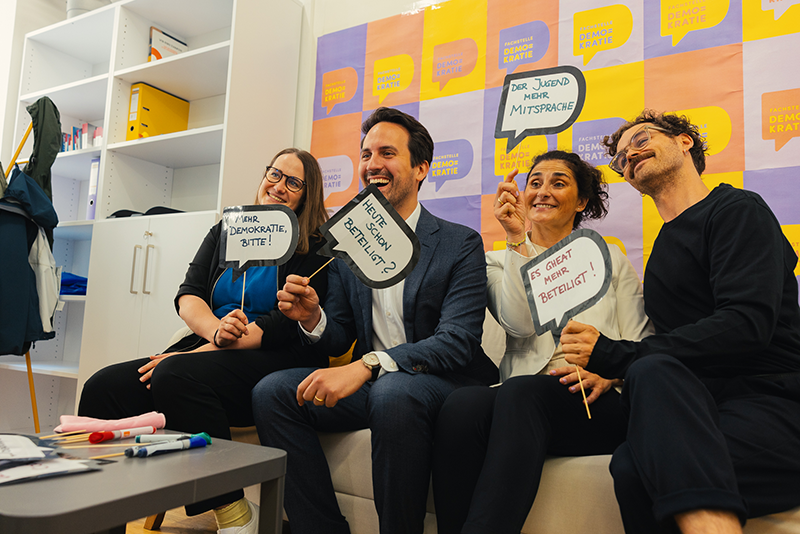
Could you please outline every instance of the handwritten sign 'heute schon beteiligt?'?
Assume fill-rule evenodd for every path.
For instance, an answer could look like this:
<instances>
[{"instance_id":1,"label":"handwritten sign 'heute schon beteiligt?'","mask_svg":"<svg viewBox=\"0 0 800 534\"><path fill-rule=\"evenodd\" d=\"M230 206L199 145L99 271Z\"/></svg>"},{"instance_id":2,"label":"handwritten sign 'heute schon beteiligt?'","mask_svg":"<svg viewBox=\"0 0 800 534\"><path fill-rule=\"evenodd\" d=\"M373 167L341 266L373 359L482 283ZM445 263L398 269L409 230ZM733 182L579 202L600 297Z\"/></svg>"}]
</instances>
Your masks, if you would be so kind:
<instances>
[{"instance_id":1,"label":"handwritten sign 'heute schon beteiligt?'","mask_svg":"<svg viewBox=\"0 0 800 534\"><path fill-rule=\"evenodd\" d=\"M278 205L247 205L226 207L223 212L221 243L220 267L233 269L234 281L249 267L279 265L285 263L294 253L298 239L298 223L294 212L289 207Z\"/></svg>"},{"instance_id":2,"label":"handwritten sign 'heute schon beteiligt?'","mask_svg":"<svg viewBox=\"0 0 800 534\"><path fill-rule=\"evenodd\" d=\"M322 255L338 257L344 261L355 275L366 285L374 289L380 289L390 287L402 281L413 269L419 260L420 246L418 238L402 218L374 185L370 185L362 191L320 228L327 242L318 253Z\"/></svg>"},{"instance_id":3,"label":"handwritten sign 'heute schon beteiligt?'","mask_svg":"<svg viewBox=\"0 0 800 534\"><path fill-rule=\"evenodd\" d=\"M606 294L611 281L612 267L608 247L600 234L592 230L582 229L574 232L520 268L537 335L541 335L551 330L557 342L563 328L570 318L594 305Z\"/></svg>"}]
</instances>

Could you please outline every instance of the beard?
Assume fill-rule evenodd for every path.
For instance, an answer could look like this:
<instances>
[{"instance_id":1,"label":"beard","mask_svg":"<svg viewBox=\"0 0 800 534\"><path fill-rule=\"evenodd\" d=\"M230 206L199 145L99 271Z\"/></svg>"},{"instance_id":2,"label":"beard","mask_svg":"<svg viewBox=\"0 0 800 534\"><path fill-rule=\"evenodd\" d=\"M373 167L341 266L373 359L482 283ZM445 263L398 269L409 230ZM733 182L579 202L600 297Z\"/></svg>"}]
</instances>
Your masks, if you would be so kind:
<instances>
[{"instance_id":1,"label":"beard","mask_svg":"<svg viewBox=\"0 0 800 534\"><path fill-rule=\"evenodd\" d=\"M679 152L675 155L671 151L663 152L656 156L655 152L649 151L639 155L630 162L630 178L626 176L626 180L643 195L654 197L669 189L674 182L675 177L683 164L683 160ZM647 159L651 160L638 173L635 169L638 163Z\"/></svg>"}]
</instances>

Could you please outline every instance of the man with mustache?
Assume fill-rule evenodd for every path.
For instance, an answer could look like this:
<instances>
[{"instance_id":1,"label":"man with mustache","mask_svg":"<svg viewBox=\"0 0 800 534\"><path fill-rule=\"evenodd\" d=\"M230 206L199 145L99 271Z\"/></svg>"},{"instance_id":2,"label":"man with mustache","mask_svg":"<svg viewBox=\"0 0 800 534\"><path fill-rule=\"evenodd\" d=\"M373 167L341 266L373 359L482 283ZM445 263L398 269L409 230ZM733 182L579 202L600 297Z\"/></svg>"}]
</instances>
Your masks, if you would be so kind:
<instances>
[{"instance_id":1,"label":"man with mustache","mask_svg":"<svg viewBox=\"0 0 800 534\"><path fill-rule=\"evenodd\" d=\"M430 478L430 459L434 424L441 405L449 393L462 385L497 382L499 372L480 347L486 303L486 268L481 237L471 229L436 218L418 203L418 190L429 169L433 154L433 141L424 126L410 116L395 109L379 108L362 124L363 137L358 172L364 186L375 184L418 236L421 246L420 261L406 279L393 287L377 290L368 288L337 258L329 268L329 291L324 312L307 278L290 275L278 297L280 309L289 317L299 322L310 343L326 354L336 356L345 353L355 340L354 361L347 366L325 369L295 369L270 375L253 389L253 408L261 443L288 451L285 504L293 534L349 533L349 524L338 508L327 463L315 431L333 432L370 428L372 440L372 480L381 533L422 533Z\"/></svg>"},{"instance_id":2,"label":"man with mustache","mask_svg":"<svg viewBox=\"0 0 800 534\"><path fill-rule=\"evenodd\" d=\"M612 157L610 167L641 193L652 197L664 224L654 244L644 278L645 310L653 322L657 333L639 342L608 340L590 326L570 321L560 337L567 361L609 378L625 378L621 401L629 416L627 441L616 450L610 466L626 532L649 534L679 530L684 533L741 533L745 519L787 510L800 505L800 312L795 267L798 259L771 210L759 195L723 184L710 191L700 177L705 168L705 141L687 118L647 110L603 141Z\"/></svg>"}]
</instances>

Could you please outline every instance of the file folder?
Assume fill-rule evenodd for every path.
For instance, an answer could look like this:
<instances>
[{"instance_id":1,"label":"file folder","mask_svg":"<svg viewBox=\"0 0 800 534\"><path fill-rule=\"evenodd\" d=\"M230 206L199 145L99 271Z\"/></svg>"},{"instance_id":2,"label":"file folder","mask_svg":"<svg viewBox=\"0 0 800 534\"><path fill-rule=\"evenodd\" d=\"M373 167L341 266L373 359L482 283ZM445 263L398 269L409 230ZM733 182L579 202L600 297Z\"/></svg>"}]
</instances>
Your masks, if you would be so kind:
<instances>
[{"instance_id":1,"label":"file folder","mask_svg":"<svg viewBox=\"0 0 800 534\"><path fill-rule=\"evenodd\" d=\"M185 130L188 126L189 105L188 101L149 85L143 82L132 84L126 141Z\"/></svg>"}]
</instances>

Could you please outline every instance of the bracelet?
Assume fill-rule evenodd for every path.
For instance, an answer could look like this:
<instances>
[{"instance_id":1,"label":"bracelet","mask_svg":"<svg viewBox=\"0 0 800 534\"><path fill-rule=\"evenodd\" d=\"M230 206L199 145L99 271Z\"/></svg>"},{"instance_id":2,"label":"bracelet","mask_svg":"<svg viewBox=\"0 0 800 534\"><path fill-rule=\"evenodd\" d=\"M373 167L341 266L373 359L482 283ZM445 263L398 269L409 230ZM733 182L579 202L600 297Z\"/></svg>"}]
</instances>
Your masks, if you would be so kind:
<instances>
[{"instance_id":1,"label":"bracelet","mask_svg":"<svg viewBox=\"0 0 800 534\"><path fill-rule=\"evenodd\" d=\"M525 243L527 238L522 238L524 239L516 243L509 242L507 239L506 242L507 249L511 250L516 248Z\"/></svg>"},{"instance_id":2,"label":"bracelet","mask_svg":"<svg viewBox=\"0 0 800 534\"><path fill-rule=\"evenodd\" d=\"M216 337L218 333L219 329L218 327L213 337L212 344L213 342L213 345L219 348L222 348L217 344L216 340Z\"/></svg>"}]
</instances>

